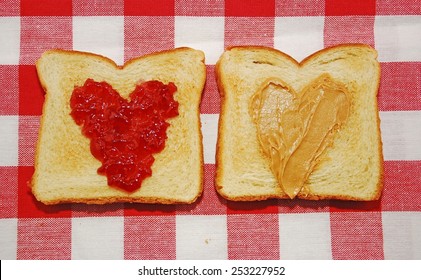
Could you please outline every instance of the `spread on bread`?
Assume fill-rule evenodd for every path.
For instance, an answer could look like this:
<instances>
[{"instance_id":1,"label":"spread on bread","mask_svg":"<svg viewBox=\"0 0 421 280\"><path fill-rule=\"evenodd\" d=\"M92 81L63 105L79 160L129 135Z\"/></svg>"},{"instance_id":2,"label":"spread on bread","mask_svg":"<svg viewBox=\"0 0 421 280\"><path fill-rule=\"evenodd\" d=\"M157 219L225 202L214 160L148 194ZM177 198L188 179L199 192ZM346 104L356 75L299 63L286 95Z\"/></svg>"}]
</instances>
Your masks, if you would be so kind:
<instances>
[{"instance_id":1,"label":"spread on bread","mask_svg":"<svg viewBox=\"0 0 421 280\"><path fill-rule=\"evenodd\" d=\"M349 94L344 84L336 81L328 74L322 74L299 93L297 93L282 80L275 78L271 78L265 81L258 91L253 95L249 104L249 110L257 129L258 138L263 152L270 160L270 166L280 186L289 197L293 198L300 192L307 192L303 188L305 182L316 165L318 158L331 143L335 133L347 119L350 107Z\"/></svg>"},{"instance_id":2,"label":"spread on bread","mask_svg":"<svg viewBox=\"0 0 421 280\"><path fill-rule=\"evenodd\" d=\"M87 79L83 86L76 86L70 99L71 115L76 123L82 127L82 134L91 139L90 146L91 154L103 164L97 169L98 173L107 176L108 185L131 192L139 189L143 180L152 175L151 167L154 161L153 154L161 151L165 148L166 132L169 125L167 119L172 118L178 115L178 102L172 97L178 88L172 83L166 85L159 81L148 81L138 85L130 95L130 101L123 98L107 82L97 82L91 79Z\"/></svg>"}]
</instances>

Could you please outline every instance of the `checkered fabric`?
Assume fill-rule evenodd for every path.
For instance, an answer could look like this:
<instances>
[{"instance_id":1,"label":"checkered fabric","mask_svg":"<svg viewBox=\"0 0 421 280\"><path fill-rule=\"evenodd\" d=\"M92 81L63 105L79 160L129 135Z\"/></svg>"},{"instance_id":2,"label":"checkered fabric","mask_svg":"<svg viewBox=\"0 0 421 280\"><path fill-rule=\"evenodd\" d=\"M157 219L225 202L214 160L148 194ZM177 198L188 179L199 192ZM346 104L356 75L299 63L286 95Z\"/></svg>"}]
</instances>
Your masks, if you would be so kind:
<instances>
[{"instance_id":1,"label":"checkered fabric","mask_svg":"<svg viewBox=\"0 0 421 280\"><path fill-rule=\"evenodd\" d=\"M103 0L38 0L0 0L0 259L421 259L421 4L419 0L355 0L351 1L321 0L185 0ZM55 48L74 49L102 54L121 64L130 59L148 53L181 46L190 46L204 51L206 56L207 78L201 108L205 167L204 194L194 205L168 206L134 204L45 206L35 201L27 185L33 171L34 155L44 95L38 80L34 63L44 50ZM226 47L233 45L263 45L279 49L299 60L324 47L351 42L365 43L377 48L382 71L378 101L380 113L384 156L384 194L379 202L300 201L274 200L250 203L236 203L227 201L217 195L214 189L215 151L220 104L214 73L215 63Z\"/></svg>"}]
</instances>

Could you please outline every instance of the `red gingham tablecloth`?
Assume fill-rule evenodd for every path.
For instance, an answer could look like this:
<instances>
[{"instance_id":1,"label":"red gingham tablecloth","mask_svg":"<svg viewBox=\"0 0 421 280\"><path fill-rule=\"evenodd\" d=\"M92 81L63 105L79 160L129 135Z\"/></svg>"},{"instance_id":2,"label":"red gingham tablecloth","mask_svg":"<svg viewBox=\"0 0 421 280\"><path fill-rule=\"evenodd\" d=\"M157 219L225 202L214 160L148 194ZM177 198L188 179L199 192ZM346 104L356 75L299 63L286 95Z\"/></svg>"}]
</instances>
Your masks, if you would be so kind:
<instances>
[{"instance_id":1,"label":"red gingham tablecloth","mask_svg":"<svg viewBox=\"0 0 421 280\"><path fill-rule=\"evenodd\" d=\"M248 0L146 0L142 1L126 0L61 0L0 0L0 259L421 259L421 4L419 0L362 0L346 1L324 0L272 0L268 1ZM205 51L208 77L201 106L205 167L204 194L194 205L168 206L134 204L45 206L35 201L26 184L33 172L34 153L44 96L33 64L43 51L53 48L74 49L102 54L121 64L133 57L179 46L188 46ZM365 203L358 202L278 200L250 203L231 203L219 197L214 190L215 150L220 101L214 74L215 64L225 47L233 45L262 45L274 47L288 53L298 60L324 47L351 42L365 43L377 48L382 70L378 100L380 113L384 156L384 192L381 201Z\"/></svg>"}]
</instances>

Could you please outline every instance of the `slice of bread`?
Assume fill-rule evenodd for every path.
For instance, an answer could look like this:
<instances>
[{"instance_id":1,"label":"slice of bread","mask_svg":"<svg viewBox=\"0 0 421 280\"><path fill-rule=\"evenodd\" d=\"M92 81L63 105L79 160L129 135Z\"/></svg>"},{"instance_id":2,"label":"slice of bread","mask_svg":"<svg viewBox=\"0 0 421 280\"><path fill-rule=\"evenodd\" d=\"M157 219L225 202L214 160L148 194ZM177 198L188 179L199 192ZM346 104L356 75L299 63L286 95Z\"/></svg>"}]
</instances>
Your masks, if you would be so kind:
<instances>
[{"instance_id":1,"label":"slice of bread","mask_svg":"<svg viewBox=\"0 0 421 280\"><path fill-rule=\"evenodd\" d=\"M348 118L333 136L333 140L318 157L312 170L300 191L295 197L308 200L331 199L365 201L378 200L382 192L383 160L377 97L380 77L380 68L377 58L377 52L369 46L360 44L345 44L324 49L311 55L299 63L288 55L272 48L249 46L231 47L223 53L216 65L217 80L222 100L217 144L216 165L216 189L227 200L241 201L262 200L272 198L288 198L271 169L271 162L262 149L257 133L257 129L249 110L251 99L267 80L280 80L290 87L292 92L301 93L310 83L323 75L328 75L347 89L350 104Z\"/></svg>"},{"instance_id":2,"label":"slice of bread","mask_svg":"<svg viewBox=\"0 0 421 280\"><path fill-rule=\"evenodd\" d=\"M44 53L36 64L40 81L46 93L40 127L35 160L35 172L30 183L36 199L46 204L53 204L71 202L79 203L100 204L116 202L132 202L169 204L194 202L201 194L203 186L203 153L199 106L206 77L206 71L203 52L188 48L177 48L136 58L126 62L124 66L118 66L111 60L99 55L75 51L51 50ZM109 83L123 98L127 98L137 84L143 81L158 80L165 84L172 82L178 87L173 97L179 104L179 115L168 120L169 124L164 150L154 155L155 160L152 166L152 176L145 179L139 189L131 193L107 185L107 177L96 173L101 164L90 152L90 140L82 134L81 129L71 117L70 98L75 86L81 86L88 78Z\"/></svg>"}]
</instances>

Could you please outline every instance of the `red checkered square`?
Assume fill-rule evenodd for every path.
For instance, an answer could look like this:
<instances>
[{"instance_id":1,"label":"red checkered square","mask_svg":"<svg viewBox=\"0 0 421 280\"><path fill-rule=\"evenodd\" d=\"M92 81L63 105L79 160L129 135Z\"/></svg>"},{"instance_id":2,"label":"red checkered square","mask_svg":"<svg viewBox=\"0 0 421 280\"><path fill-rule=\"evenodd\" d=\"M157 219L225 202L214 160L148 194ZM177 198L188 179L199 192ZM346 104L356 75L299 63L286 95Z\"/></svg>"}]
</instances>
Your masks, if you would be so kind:
<instances>
[{"instance_id":1,"label":"red checkered square","mask_svg":"<svg viewBox=\"0 0 421 280\"><path fill-rule=\"evenodd\" d=\"M29 185L34 169L32 166L18 166L18 218L50 218L52 217L57 218L70 217L71 215L70 205L65 204L55 205L45 205L42 203L37 201L34 196L31 192Z\"/></svg>"},{"instance_id":2,"label":"red checkered square","mask_svg":"<svg viewBox=\"0 0 421 280\"><path fill-rule=\"evenodd\" d=\"M0 16L16 16L20 15L20 5L19 1L13 0L3 0L1 1L0 12Z\"/></svg>"},{"instance_id":3,"label":"red checkered square","mask_svg":"<svg viewBox=\"0 0 421 280\"><path fill-rule=\"evenodd\" d=\"M55 0L20 0L21 7L20 8L20 12L22 16L72 16L72 0L61 0L58 2Z\"/></svg>"},{"instance_id":4,"label":"red checkered square","mask_svg":"<svg viewBox=\"0 0 421 280\"><path fill-rule=\"evenodd\" d=\"M228 248L228 259L254 260L261 259L280 259L279 244L279 216L276 214L265 214L263 215L257 214L251 215L228 215L227 220Z\"/></svg>"},{"instance_id":5,"label":"red checkered square","mask_svg":"<svg viewBox=\"0 0 421 280\"><path fill-rule=\"evenodd\" d=\"M335 16L329 16L325 18L325 32L324 36L325 46L326 47L338 44L347 43L362 43L370 45L374 47L374 17L366 16L349 16L345 17Z\"/></svg>"},{"instance_id":6,"label":"red checkered square","mask_svg":"<svg viewBox=\"0 0 421 280\"><path fill-rule=\"evenodd\" d=\"M7 218L16 218L18 213L18 167L10 167L0 166L0 181L2 184L2 189L0 193L0 219Z\"/></svg>"},{"instance_id":7,"label":"red checkered square","mask_svg":"<svg viewBox=\"0 0 421 280\"><path fill-rule=\"evenodd\" d=\"M57 218L53 219L45 218L37 218L35 219L18 219L18 226L17 251L17 259L32 260L66 260L71 259L71 219L67 218Z\"/></svg>"},{"instance_id":8,"label":"red checkered square","mask_svg":"<svg viewBox=\"0 0 421 280\"><path fill-rule=\"evenodd\" d=\"M44 91L41 86L37 73L35 65L20 65L19 68L19 115L29 115L38 116L42 114L42 109L44 101Z\"/></svg>"},{"instance_id":9,"label":"red checkered square","mask_svg":"<svg viewBox=\"0 0 421 280\"><path fill-rule=\"evenodd\" d=\"M125 61L137 57L154 52L164 50L170 49L174 47L174 17L150 17L152 16L133 17L129 17L125 17L124 28L124 45Z\"/></svg>"},{"instance_id":10,"label":"red checkered square","mask_svg":"<svg viewBox=\"0 0 421 280\"><path fill-rule=\"evenodd\" d=\"M384 165L384 190L382 200L382 209L385 211L421 211L421 161L386 161Z\"/></svg>"},{"instance_id":11,"label":"red checkered square","mask_svg":"<svg viewBox=\"0 0 421 280\"><path fill-rule=\"evenodd\" d=\"M421 62L383 62L381 65L381 77L378 98L378 102L379 110L384 111L415 110L421 110Z\"/></svg>"},{"instance_id":12,"label":"red checkered square","mask_svg":"<svg viewBox=\"0 0 421 280\"><path fill-rule=\"evenodd\" d=\"M17 115L19 110L19 104L18 77L19 67L15 65L0 65L0 82L1 86L0 95L0 115Z\"/></svg>"},{"instance_id":13,"label":"red checkered square","mask_svg":"<svg viewBox=\"0 0 421 280\"><path fill-rule=\"evenodd\" d=\"M256 45L273 46L274 42L274 31L275 21L274 17L226 17L225 20L225 46L248 45Z\"/></svg>"},{"instance_id":14,"label":"red checkered square","mask_svg":"<svg viewBox=\"0 0 421 280\"><path fill-rule=\"evenodd\" d=\"M231 215L238 214L277 214L278 212L278 200L274 199L269 199L271 200L258 201L248 202L246 203L242 202L228 201L227 204L227 214Z\"/></svg>"},{"instance_id":15,"label":"red checkered square","mask_svg":"<svg viewBox=\"0 0 421 280\"><path fill-rule=\"evenodd\" d=\"M141 260L170 260L176 258L176 227L175 216L140 216L138 217L125 217L124 228L124 259Z\"/></svg>"},{"instance_id":16,"label":"red checkered square","mask_svg":"<svg viewBox=\"0 0 421 280\"><path fill-rule=\"evenodd\" d=\"M276 0L276 16L286 16L284 17L293 16L323 16L325 12L325 0L305 0L307 1L299 0Z\"/></svg>"},{"instance_id":17,"label":"red checkered square","mask_svg":"<svg viewBox=\"0 0 421 280\"><path fill-rule=\"evenodd\" d=\"M379 15L420 15L421 13L421 8L420 1L418 0L401 0L397 1L385 0L376 0L376 14Z\"/></svg>"},{"instance_id":18,"label":"red checkered square","mask_svg":"<svg viewBox=\"0 0 421 280\"><path fill-rule=\"evenodd\" d=\"M124 214L124 204L122 203L111 203L113 204L97 205L75 204L71 204L72 213L72 217L110 217L123 216Z\"/></svg>"},{"instance_id":19,"label":"red checkered square","mask_svg":"<svg viewBox=\"0 0 421 280\"><path fill-rule=\"evenodd\" d=\"M72 49L72 18L63 16L59 17L21 17L21 49L20 64L34 64L44 51L54 48Z\"/></svg>"},{"instance_id":20,"label":"red checkered square","mask_svg":"<svg viewBox=\"0 0 421 280\"><path fill-rule=\"evenodd\" d=\"M176 213L176 207L175 205L171 205L149 204L135 204L126 203L124 209L124 215L127 216L174 216Z\"/></svg>"},{"instance_id":21,"label":"red checkered square","mask_svg":"<svg viewBox=\"0 0 421 280\"><path fill-rule=\"evenodd\" d=\"M40 123L40 117L36 116L19 116L19 143L18 158L19 166L33 166L34 164L35 153L36 145L38 138L38 134Z\"/></svg>"},{"instance_id":22,"label":"red checkered square","mask_svg":"<svg viewBox=\"0 0 421 280\"><path fill-rule=\"evenodd\" d=\"M200 106L200 112L203 114L219 114L220 110L220 96L217 85L215 77L215 65L206 65L206 73L207 77L205 87L203 92L202 99Z\"/></svg>"},{"instance_id":23,"label":"red checkered square","mask_svg":"<svg viewBox=\"0 0 421 280\"><path fill-rule=\"evenodd\" d=\"M177 205L177 214L205 215L212 215L225 214L227 210L226 205L226 201L218 195L216 191L214 182L215 174L215 164L204 164L204 189L201 197L194 203L190 205Z\"/></svg>"},{"instance_id":24,"label":"red checkered square","mask_svg":"<svg viewBox=\"0 0 421 280\"><path fill-rule=\"evenodd\" d=\"M330 211L333 212L379 212L382 210L381 207L381 202L380 200L372 201L340 201L332 200L330 203Z\"/></svg>"},{"instance_id":25,"label":"red checkered square","mask_svg":"<svg viewBox=\"0 0 421 280\"><path fill-rule=\"evenodd\" d=\"M384 259L383 245L382 224L381 212L332 212L330 219L331 224L332 254L332 259L353 260L361 260L366 259L370 260L377 259Z\"/></svg>"},{"instance_id":26,"label":"red checkered square","mask_svg":"<svg viewBox=\"0 0 421 280\"><path fill-rule=\"evenodd\" d=\"M162 0L158 2L155 0L144 0L140 1L136 0L125 0L124 5L124 14L127 16L137 16L135 15L144 16L174 16L174 0Z\"/></svg>"},{"instance_id":27,"label":"red checkered square","mask_svg":"<svg viewBox=\"0 0 421 280\"><path fill-rule=\"evenodd\" d=\"M375 15L376 11L376 0L355 0L351 1L345 0L325 0L325 12L326 16L334 16L357 15Z\"/></svg>"},{"instance_id":28,"label":"red checkered square","mask_svg":"<svg viewBox=\"0 0 421 280\"><path fill-rule=\"evenodd\" d=\"M225 11L224 8L224 1L220 0L175 0L175 15L178 16L223 16Z\"/></svg>"},{"instance_id":29,"label":"red checkered square","mask_svg":"<svg viewBox=\"0 0 421 280\"><path fill-rule=\"evenodd\" d=\"M292 200L288 199L281 199L278 204L279 206L279 213L312 213L325 212L329 212L329 201L327 200L322 200L316 201L296 199Z\"/></svg>"},{"instance_id":30,"label":"red checkered square","mask_svg":"<svg viewBox=\"0 0 421 280\"><path fill-rule=\"evenodd\" d=\"M73 0L73 15L78 16L118 16L124 14L124 0Z\"/></svg>"},{"instance_id":31,"label":"red checkered square","mask_svg":"<svg viewBox=\"0 0 421 280\"><path fill-rule=\"evenodd\" d=\"M269 0L271 1L263 0L225 0L225 16L251 17L271 17L275 16L275 0Z\"/></svg>"}]
</instances>

